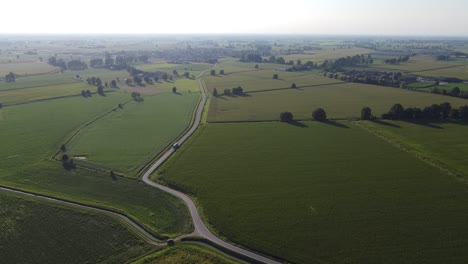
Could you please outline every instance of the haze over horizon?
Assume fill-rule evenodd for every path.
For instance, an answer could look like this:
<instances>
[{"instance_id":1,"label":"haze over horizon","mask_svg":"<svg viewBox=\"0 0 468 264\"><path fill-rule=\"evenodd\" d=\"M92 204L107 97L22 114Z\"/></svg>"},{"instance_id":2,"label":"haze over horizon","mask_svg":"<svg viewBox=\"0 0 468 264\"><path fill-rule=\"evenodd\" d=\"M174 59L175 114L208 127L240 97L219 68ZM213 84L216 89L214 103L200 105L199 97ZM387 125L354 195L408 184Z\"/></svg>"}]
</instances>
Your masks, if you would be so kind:
<instances>
[{"instance_id":1,"label":"haze over horizon","mask_svg":"<svg viewBox=\"0 0 468 264\"><path fill-rule=\"evenodd\" d=\"M392 1L378 0L356 0L352 1L338 0L329 1L325 0L296 0L284 2L237 0L234 5L230 2L207 0L190 1L182 0L175 5L168 2L159 2L148 0L142 0L130 2L119 0L110 2L85 0L80 1L75 5L64 5L62 1L54 0L30 1L32 0L3 3L3 10L11 10L0 15L0 24L9 26L0 27L0 33L7 34L68 34L143 34L300 34L353 35L452 36L468 36L468 21L464 17L464 10L468 10L468 2L463 0L449 0L442 2L435 0L396 0Z\"/></svg>"}]
</instances>

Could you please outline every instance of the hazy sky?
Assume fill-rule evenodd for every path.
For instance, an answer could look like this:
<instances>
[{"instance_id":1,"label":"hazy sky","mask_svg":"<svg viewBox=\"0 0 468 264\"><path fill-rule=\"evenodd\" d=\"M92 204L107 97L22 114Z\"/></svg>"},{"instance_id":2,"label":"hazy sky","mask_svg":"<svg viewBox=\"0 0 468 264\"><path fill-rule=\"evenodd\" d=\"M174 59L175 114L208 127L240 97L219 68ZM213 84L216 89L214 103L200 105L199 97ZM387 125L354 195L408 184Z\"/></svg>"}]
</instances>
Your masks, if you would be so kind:
<instances>
[{"instance_id":1,"label":"hazy sky","mask_svg":"<svg viewBox=\"0 0 468 264\"><path fill-rule=\"evenodd\" d=\"M1 2L0 33L261 33L328 34L348 34L393 35L459 35L468 36L468 19L464 18L468 8L468 0L290 0L274 1L252 0L179 0L175 1L141 0L116 0L112 1L93 0L68 1L64 0L10 0Z\"/></svg>"}]
</instances>

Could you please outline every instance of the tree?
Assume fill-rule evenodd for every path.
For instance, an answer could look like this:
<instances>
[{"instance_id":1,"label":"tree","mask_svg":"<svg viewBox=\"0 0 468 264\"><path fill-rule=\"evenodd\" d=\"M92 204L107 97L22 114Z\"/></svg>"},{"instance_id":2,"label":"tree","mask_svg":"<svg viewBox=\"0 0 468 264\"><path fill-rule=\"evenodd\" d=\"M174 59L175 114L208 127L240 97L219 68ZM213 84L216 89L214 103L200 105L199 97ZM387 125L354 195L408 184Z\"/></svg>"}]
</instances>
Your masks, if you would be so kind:
<instances>
[{"instance_id":1,"label":"tree","mask_svg":"<svg viewBox=\"0 0 468 264\"><path fill-rule=\"evenodd\" d=\"M216 75L216 71L214 69L210 71L210 72L212 76Z\"/></svg>"},{"instance_id":2,"label":"tree","mask_svg":"<svg viewBox=\"0 0 468 264\"><path fill-rule=\"evenodd\" d=\"M259 69L259 65L257 63L255 66L255 69Z\"/></svg>"},{"instance_id":3,"label":"tree","mask_svg":"<svg viewBox=\"0 0 468 264\"><path fill-rule=\"evenodd\" d=\"M312 118L317 121L325 121L327 119L325 110L323 108L319 108L315 110L312 113Z\"/></svg>"},{"instance_id":4,"label":"tree","mask_svg":"<svg viewBox=\"0 0 468 264\"><path fill-rule=\"evenodd\" d=\"M235 88L232 88L232 94L238 95L242 95L243 93L243 88L240 86L239 86Z\"/></svg>"},{"instance_id":5,"label":"tree","mask_svg":"<svg viewBox=\"0 0 468 264\"><path fill-rule=\"evenodd\" d=\"M449 117L452 110L451 104L447 102L443 103L439 105L440 107L440 111L441 113L443 118L447 118Z\"/></svg>"},{"instance_id":6,"label":"tree","mask_svg":"<svg viewBox=\"0 0 468 264\"><path fill-rule=\"evenodd\" d=\"M172 93L177 93L177 88L175 87L172 88Z\"/></svg>"},{"instance_id":7,"label":"tree","mask_svg":"<svg viewBox=\"0 0 468 264\"><path fill-rule=\"evenodd\" d=\"M157 82L159 81L159 77L154 77L154 81Z\"/></svg>"},{"instance_id":8,"label":"tree","mask_svg":"<svg viewBox=\"0 0 468 264\"><path fill-rule=\"evenodd\" d=\"M63 154L61 158L62 161L65 162L69 160L69 156L67 154Z\"/></svg>"},{"instance_id":9,"label":"tree","mask_svg":"<svg viewBox=\"0 0 468 264\"><path fill-rule=\"evenodd\" d=\"M396 120L401 119L402 115L403 117L404 110L403 106L400 104L394 104L391 108L389 112L389 114L391 117L391 118Z\"/></svg>"},{"instance_id":10,"label":"tree","mask_svg":"<svg viewBox=\"0 0 468 264\"><path fill-rule=\"evenodd\" d=\"M459 87L455 87L451 90L450 94L453 96L457 96L457 97L459 96L461 91Z\"/></svg>"},{"instance_id":11,"label":"tree","mask_svg":"<svg viewBox=\"0 0 468 264\"><path fill-rule=\"evenodd\" d=\"M225 73L224 69L220 70L219 73L220 75L224 75Z\"/></svg>"},{"instance_id":12,"label":"tree","mask_svg":"<svg viewBox=\"0 0 468 264\"><path fill-rule=\"evenodd\" d=\"M116 88L117 87L117 83L116 80L112 80L111 82L111 86L112 88Z\"/></svg>"},{"instance_id":13,"label":"tree","mask_svg":"<svg viewBox=\"0 0 468 264\"><path fill-rule=\"evenodd\" d=\"M367 107L363 107L365 108L362 108L361 113L361 119L364 120L371 120L372 118L372 113L371 108Z\"/></svg>"},{"instance_id":14,"label":"tree","mask_svg":"<svg viewBox=\"0 0 468 264\"><path fill-rule=\"evenodd\" d=\"M292 83L291 88L297 88L297 85L294 83Z\"/></svg>"},{"instance_id":15,"label":"tree","mask_svg":"<svg viewBox=\"0 0 468 264\"><path fill-rule=\"evenodd\" d=\"M61 148L59 149L63 152L66 152L67 150L66 146L64 145L66 144L62 144Z\"/></svg>"},{"instance_id":16,"label":"tree","mask_svg":"<svg viewBox=\"0 0 468 264\"><path fill-rule=\"evenodd\" d=\"M98 85L97 92L98 94L103 96L104 94L104 86L100 85L99 87Z\"/></svg>"},{"instance_id":17,"label":"tree","mask_svg":"<svg viewBox=\"0 0 468 264\"><path fill-rule=\"evenodd\" d=\"M273 79L278 79L279 77L279 75L278 74L274 74L273 77Z\"/></svg>"},{"instance_id":18,"label":"tree","mask_svg":"<svg viewBox=\"0 0 468 264\"><path fill-rule=\"evenodd\" d=\"M218 92L216 88L214 88L213 91L213 96L216 97L218 96Z\"/></svg>"},{"instance_id":19,"label":"tree","mask_svg":"<svg viewBox=\"0 0 468 264\"><path fill-rule=\"evenodd\" d=\"M280 121L282 122L286 122L290 123L293 122L293 114L290 112L283 112L281 113L280 114Z\"/></svg>"},{"instance_id":20,"label":"tree","mask_svg":"<svg viewBox=\"0 0 468 264\"><path fill-rule=\"evenodd\" d=\"M461 119L466 120L468 120L468 106L465 105L465 106L460 107L459 111L459 115Z\"/></svg>"}]
</instances>

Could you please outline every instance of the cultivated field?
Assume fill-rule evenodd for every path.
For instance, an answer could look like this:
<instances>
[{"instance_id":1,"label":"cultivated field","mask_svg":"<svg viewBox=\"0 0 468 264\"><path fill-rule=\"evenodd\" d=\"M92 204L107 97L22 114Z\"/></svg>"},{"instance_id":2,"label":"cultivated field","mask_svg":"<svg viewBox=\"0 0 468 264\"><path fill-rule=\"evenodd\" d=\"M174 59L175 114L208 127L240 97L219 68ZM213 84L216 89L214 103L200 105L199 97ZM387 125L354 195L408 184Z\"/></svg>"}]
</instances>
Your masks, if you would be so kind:
<instances>
[{"instance_id":1,"label":"cultivated field","mask_svg":"<svg viewBox=\"0 0 468 264\"><path fill-rule=\"evenodd\" d=\"M0 63L0 79L3 79L4 76L9 73L12 72L18 75L23 76L33 75L38 74L42 74L54 72L59 72L59 68L52 66L44 62L21 62L17 63Z\"/></svg>"},{"instance_id":2,"label":"cultivated field","mask_svg":"<svg viewBox=\"0 0 468 264\"><path fill-rule=\"evenodd\" d=\"M427 121L415 122L391 121L385 121L384 123L366 122L362 122L362 124L373 129L398 143L402 144L408 148L422 154L439 163L443 164L463 177L468 177L468 164L466 164L466 155L468 155L468 139L465 138L468 131L468 123L463 122L445 121L437 121L431 122Z\"/></svg>"},{"instance_id":3,"label":"cultivated field","mask_svg":"<svg viewBox=\"0 0 468 264\"><path fill-rule=\"evenodd\" d=\"M0 259L5 263L123 263L148 252L152 248L133 234L123 225L110 217L79 209L62 206L53 203L3 191L0 191L0 238L2 242L0 246Z\"/></svg>"},{"instance_id":4,"label":"cultivated field","mask_svg":"<svg viewBox=\"0 0 468 264\"><path fill-rule=\"evenodd\" d=\"M118 108L104 117L86 127L73 137L72 141L67 145L70 154L94 163L98 163L113 170L121 172L131 176L135 176L136 170L147 162L162 150L179 135L190 123L194 109L198 101L199 93L187 93L181 94L164 93L145 97L143 102L132 101L125 105L122 109Z\"/></svg>"},{"instance_id":5,"label":"cultivated field","mask_svg":"<svg viewBox=\"0 0 468 264\"><path fill-rule=\"evenodd\" d=\"M464 263L467 257L468 231L465 227L468 217L468 194L465 186L455 179L440 172L407 153L403 152L366 131L347 122L339 123L304 122L296 126L283 123L272 122L266 123L232 124L205 124L190 141L182 147L170 161L159 172L162 179L196 196L208 220L223 236L248 247L298 263Z\"/></svg>"},{"instance_id":6,"label":"cultivated field","mask_svg":"<svg viewBox=\"0 0 468 264\"><path fill-rule=\"evenodd\" d=\"M135 264L157 264L161 263L188 264L196 263L211 264L228 264L241 263L230 258L223 256L211 249L195 244L182 244L169 248L167 248L147 256L132 263Z\"/></svg>"},{"instance_id":7,"label":"cultivated field","mask_svg":"<svg viewBox=\"0 0 468 264\"><path fill-rule=\"evenodd\" d=\"M325 109L330 118L359 118L362 107L367 106L371 108L374 115L378 116L388 111L393 104L400 103L405 107L424 107L436 103L449 102L454 106L466 105L467 101L463 99L427 93L420 93L401 89L370 85L349 83L316 86L267 92L249 93L245 96L224 96L211 99L207 118L208 122L231 121L278 120L280 112L291 111L296 119L310 119L313 110L320 107Z\"/></svg>"},{"instance_id":8,"label":"cultivated field","mask_svg":"<svg viewBox=\"0 0 468 264\"><path fill-rule=\"evenodd\" d=\"M178 200L140 182L119 177L111 178L108 172L104 174L81 168L67 172L60 162L49 161L63 143L68 138L84 124L116 107L118 103L125 102L131 96L121 93L111 93L104 97L98 95L91 98L72 98L0 108L0 138L2 138L2 151L0 155L0 184L7 185L91 204L108 207L126 213L131 217L138 220L147 228L160 235L170 235L179 234L190 230L190 224L185 206Z\"/></svg>"}]
</instances>

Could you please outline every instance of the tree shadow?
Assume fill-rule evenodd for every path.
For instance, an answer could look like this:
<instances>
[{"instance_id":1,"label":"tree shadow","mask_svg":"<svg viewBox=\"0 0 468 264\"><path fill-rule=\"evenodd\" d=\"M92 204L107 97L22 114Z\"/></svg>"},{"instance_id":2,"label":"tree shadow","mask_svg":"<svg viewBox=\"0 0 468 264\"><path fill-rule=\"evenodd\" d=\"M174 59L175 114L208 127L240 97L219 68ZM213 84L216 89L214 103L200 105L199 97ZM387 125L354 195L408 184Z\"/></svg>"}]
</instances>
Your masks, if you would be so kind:
<instances>
[{"instance_id":1,"label":"tree shadow","mask_svg":"<svg viewBox=\"0 0 468 264\"><path fill-rule=\"evenodd\" d=\"M349 128L349 127L345 125L332 120L327 120L320 122L322 123L330 125L341 128Z\"/></svg>"},{"instance_id":2,"label":"tree shadow","mask_svg":"<svg viewBox=\"0 0 468 264\"><path fill-rule=\"evenodd\" d=\"M183 95L179 92L174 92L172 93L180 96Z\"/></svg>"},{"instance_id":3,"label":"tree shadow","mask_svg":"<svg viewBox=\"0 0 468 264\"><path fill-rule=\"evenodd\" d=\"M297 127L303 128L305 128L309 127L305 124L299 121L293 120L295 121L288 122L286 123Z\"/></svg>"},{"instance_id":4,"label":"tree shadow","mask_svg":"<svg viewBox=\"0 0 468 264\"><path fill-rule=\"evenodd\" d=\"M371 122L381 125L386 126L397 128L401 128L401 126L391 123L381 120L379 120L375 119L377 120L371 120Z\"/></svg>"},{"instance_id":5,"label":"tree shadow","mask_svg":"<svg viewBox=\"0 0 468 264\"><path fill-rule=\"evenodd\" d=\"M215 96L215 98L218 98L224 100L229 100L223 97L225 96Z\"/></svg>"}]
</instances>

